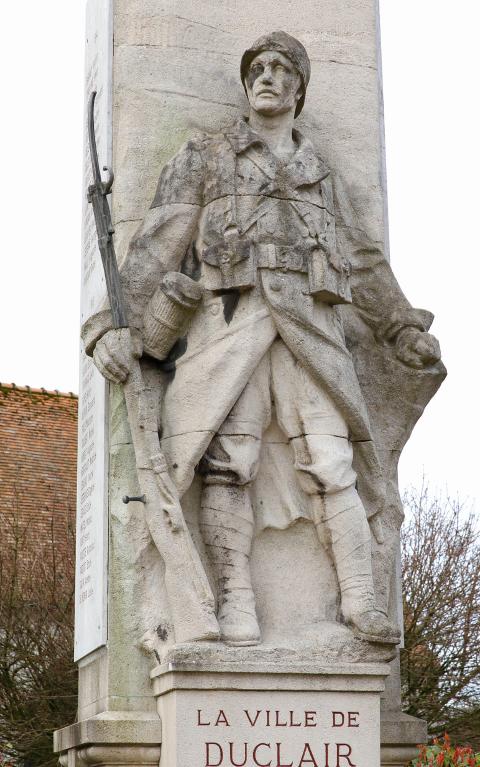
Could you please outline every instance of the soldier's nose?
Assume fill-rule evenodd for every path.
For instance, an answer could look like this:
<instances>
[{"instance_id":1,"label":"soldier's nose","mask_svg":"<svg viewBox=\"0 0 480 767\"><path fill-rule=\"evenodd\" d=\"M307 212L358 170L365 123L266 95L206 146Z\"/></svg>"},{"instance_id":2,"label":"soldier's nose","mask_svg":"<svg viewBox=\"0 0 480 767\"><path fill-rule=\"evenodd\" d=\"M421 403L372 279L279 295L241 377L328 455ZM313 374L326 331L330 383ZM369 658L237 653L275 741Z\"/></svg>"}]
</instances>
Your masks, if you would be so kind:
<instances>
[{"instance_id":1,"label":"soldier's nose","mask_svg":"<svg viewBox=\"0 0 480 767\"><path fill-rule=\"evenodd\" d=\"M265 68L260 78L261 82L264 83L271 83L273 78L272 77L272 70L269 68Z\"/></svg>"}]
</instances>

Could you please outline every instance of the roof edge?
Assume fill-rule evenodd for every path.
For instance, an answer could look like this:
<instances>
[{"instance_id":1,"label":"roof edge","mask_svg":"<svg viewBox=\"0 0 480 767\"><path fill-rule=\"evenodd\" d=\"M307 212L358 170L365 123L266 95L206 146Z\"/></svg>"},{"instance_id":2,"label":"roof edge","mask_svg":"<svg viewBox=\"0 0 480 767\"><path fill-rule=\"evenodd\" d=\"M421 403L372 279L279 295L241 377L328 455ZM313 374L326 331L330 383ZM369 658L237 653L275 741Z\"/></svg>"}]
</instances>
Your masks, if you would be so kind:
<instances>
[{"instance_id":1,"label":"roof edge","mask_svg":"<svg viewBox=\"0 0 480 767\"><path fill-rule=\"evenodd\" d=\"M58 390L48 390L44 388L36 388L28 386L19 386L14 383L4 383L0 382L0 391L6 389L13 391L35 394L50 396L66 397L67 398L78 399L78 395L73 392L61 392Z\"/></svg>"}]
</instances>

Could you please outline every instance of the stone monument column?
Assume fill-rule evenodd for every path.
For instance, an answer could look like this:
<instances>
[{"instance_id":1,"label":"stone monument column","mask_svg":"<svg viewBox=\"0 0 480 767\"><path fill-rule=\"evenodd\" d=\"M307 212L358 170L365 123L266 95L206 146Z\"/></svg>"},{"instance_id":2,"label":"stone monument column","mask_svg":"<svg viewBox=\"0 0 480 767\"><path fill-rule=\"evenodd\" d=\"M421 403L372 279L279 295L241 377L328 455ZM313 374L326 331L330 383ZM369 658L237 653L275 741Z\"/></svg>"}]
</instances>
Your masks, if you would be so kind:
<instances>
[{"instance_id":1,"label":"stone monument column","mask_svg":"<svg viewBox=\"0 0 480 767\"><path fill-rule=\"evenodd\" d=\"M86 102L95 90L95 132L100 165L112 166L115 177L110 205L120 276L125 323L116 321L103 273L91 206L85 201L82 273L82 323L75 655L79 671L78 721L55 733L55 748L63 765L158 764L162 767L401 767L426 737L426 724L402 714L398 655L402 626L399 533L403 515L397 480L398 458L415 424L445 376L436 339L428 333L433 315L410 305L389 268L377 0L336 0L275 3L155 0L87 0ZM92 182L91 155L85 138L85 195Z\"/></svg>"}]
</instances>

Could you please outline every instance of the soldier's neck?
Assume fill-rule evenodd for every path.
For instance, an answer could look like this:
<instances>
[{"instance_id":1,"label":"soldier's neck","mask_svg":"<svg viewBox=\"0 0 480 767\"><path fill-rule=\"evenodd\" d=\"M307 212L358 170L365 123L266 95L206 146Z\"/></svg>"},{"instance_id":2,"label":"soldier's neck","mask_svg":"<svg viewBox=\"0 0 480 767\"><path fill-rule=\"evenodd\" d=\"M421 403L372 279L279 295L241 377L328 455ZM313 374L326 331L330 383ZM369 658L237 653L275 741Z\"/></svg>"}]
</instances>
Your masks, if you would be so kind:
<instances>
[{"instance_id":1,"label":"soldier's neck","mask_svg":"<svg viewBox=\"0 0 480 767\"><path fill-rule=\"evenodd\" d=\"M292 135L294 119L294 111L282 114L270 116L263 115L251 110L249 117L249 124L253 131L258 134L268 146L272 153L280 159L285 160L289 159L293 154L296 148Z\"/></svg>"}]
</instances>

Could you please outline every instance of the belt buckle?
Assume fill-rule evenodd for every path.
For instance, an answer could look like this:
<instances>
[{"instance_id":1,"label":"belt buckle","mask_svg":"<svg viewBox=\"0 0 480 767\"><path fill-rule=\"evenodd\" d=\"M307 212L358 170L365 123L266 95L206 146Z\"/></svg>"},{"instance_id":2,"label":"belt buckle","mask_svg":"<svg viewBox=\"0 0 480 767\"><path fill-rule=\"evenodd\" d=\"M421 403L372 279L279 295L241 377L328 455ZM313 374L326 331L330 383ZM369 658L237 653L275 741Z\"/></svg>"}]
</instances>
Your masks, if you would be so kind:
<instances>
[{"instance_id":1,"label":"belt buckle","mask_svg":"<svg viewBox=\"0 0 480 767\"><path fill-rule=\"evenodd\" d=\"M288 271L288 267L287 262L288 254L287 249L281 246L276 246L276 262L277 268L281 270L284 274Z\"/></svg>"},{"instance_id":2,"label":"belt buckle","mask_svg":"<svg viewBox=\"0 0 480 767\"><path fill-rule=\"evenodd\" d=\"M227 251L222 254L220 258L220 261L222 265L230 264L233 254L231 251Z\"/></svg>"}]
</instances>

